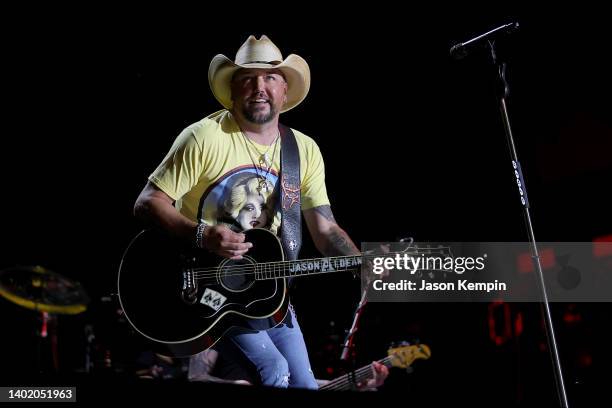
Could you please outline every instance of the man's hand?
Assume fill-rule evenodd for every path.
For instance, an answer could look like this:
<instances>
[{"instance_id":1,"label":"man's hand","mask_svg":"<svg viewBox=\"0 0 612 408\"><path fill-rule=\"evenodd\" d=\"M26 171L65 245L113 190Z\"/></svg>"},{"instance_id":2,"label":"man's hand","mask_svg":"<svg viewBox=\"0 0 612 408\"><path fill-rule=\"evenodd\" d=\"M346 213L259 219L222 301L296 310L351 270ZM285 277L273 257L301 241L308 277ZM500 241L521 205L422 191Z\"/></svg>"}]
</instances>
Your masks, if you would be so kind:
<instances>
[{"instance_id":1,"label":"man's hand","mask_svg":"<svg viewBox=\"0 0 612 408\"><path fill-rule=\"evenodd\" d=\"M225 226L221 225L216 225L205 228L204 235L204 244L205 248L214 253L223 257L236 260L242 259L242 255L246 253L253 245L249 242L245 242L245 234L233 232Z\"/></svg>"},{"instance_id":2,"label":"man's hand","mask_svg":"<svg viewBox=\"0 0 612 408\"><path fill-rule=\"evenodd\" d=\"M390 251L390 244L381 244L376 250L372 250L368 251L364 254L365 264L364 263L365 271L365 276L363 277L367 285L371 284L373 280L385 278L389 276L390 272L388 269L383 266L382 272L376 274L373 272L374 268L373 262L373 258L378 256L383 257L387 256Z\"/></svg>"},{"instance_id":3,"label":"man's hand","mask_svg":"<svg viewBox=\"0 0 612 408\"><path fill-rule=\"evenodd\" d=\"M361 391L367 391L374 390L379 387L383 385L385 380L388 377L389 373L388 367L375 361L372 364L372 368L374 377L366 381L357 384L357 388Z\"/></svg>"}]
</instances>

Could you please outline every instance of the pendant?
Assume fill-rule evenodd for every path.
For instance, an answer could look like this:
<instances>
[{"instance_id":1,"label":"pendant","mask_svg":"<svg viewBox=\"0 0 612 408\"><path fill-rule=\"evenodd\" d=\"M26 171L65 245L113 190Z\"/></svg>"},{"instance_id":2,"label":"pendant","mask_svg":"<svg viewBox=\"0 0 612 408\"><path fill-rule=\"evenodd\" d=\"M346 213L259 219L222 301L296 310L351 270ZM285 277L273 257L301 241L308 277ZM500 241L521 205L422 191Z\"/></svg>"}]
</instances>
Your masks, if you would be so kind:
<instances>
[{"instance_id":1,"label":"pendant","mask_svg":"<svg viewBox=\"0 0 612 408\"><path fill-rule=\"evenodd\" d=\"M262 190L267 193L268 191L268 183L266 179L263 178L259 180L259 184L257 188L258 191L261 195Z\"/></svg>"},{"instance_id":2,"label":"pendant","mask_svg":"<svg viewBox=\"0 0 612 408\"><path fill-rule=\"evenodd\" d=\"M267 152L263 154L260 159L260 163L264 163L266 167L271 167L270 159L269 158Z\"/></svg>"}]
</instances>

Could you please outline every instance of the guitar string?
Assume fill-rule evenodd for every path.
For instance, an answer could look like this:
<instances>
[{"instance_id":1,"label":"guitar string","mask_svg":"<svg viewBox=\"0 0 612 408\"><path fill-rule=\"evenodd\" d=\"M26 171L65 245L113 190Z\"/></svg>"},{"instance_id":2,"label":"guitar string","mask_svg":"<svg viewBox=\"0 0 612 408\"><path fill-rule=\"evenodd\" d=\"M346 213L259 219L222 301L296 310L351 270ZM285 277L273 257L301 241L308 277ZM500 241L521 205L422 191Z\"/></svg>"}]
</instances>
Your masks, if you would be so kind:
<instances>
[{"instance_id":1,"label":"guitar string","mask_svg":"<svg viewBox=\"0 0 612 408\"><path fill-rule=\"evenodd\" d=\"M231 272L224 275L228 276L232 276L244 274L252 274L260 272L265 274L277 272L277 269L268 270L280 265L289 266L287 265L294 262L297 263L302 262L298 260L299 261L283 261L241 265L231 266L224 269L225 272ZM216 276L220 267L203 268L193 268L195 278L196 277ZM346 259L355 257L372 258L380 257L380 255L350 255L346 256L315 259L316 260L321 260L326 259L335 260ZM406 252L397 252L391 253L391 252L384 255L386 256ZM283 270L279 272L286 272L284 267ZM262 265L259 267L255 266L257 265Z\"/></svg>"},{"instance_id":2,"label":"guitar string","mask_svg":"<svg viewBox=\"0 0 612 408\"><path fill-rule=\"evenodd\" d=\"M339 390L344 388L348 385L354 382L358 383L362 380L367 379L372 373L373 368L371 364L354 371L354 374L350 373L345 374L341 376L327 384L321 387L320 390ZM379 363L386 365L391 361L392 357L389 356L379 361Z\"/></svg>"},{"instance_id":3,"label":"guitar string","mask_svg":"<svg viewBox=\"0 0 612 408\"><path fill-rule=\"evenodd\" d=\"M345 374L341 376L327 384L321 387L320 390L341 390L345 388L348 384L359 381L363 379L367 379L372 372L372 365L369 365L354 371L355 375L351 375L351 373ZM391 361L395 356L388 356L383 359L378 361L379 363L383 364L388 367L392 366ZM354 376L355 382L350 378Z\"/></svg>"},{"instance_id":4,"label":"guitar string","mask_svg":"<svg viewBox=\"0 0 612 408\"><path fill-rule=\"evenodd\" d=\"M349 389L363 381L369 379L368 376L369 373L363 373L354 376L354 380L350 378L352 376L347 375L343 375L344 378L337 383L335 383L331 386L320 389L323 390L330 391L339 390L343 390L349 388Z\"/></svg>"},{"instance_id":5,"label":"guitar string","mask_svg":"<svg viewBox=\"0 0 612 408\"><path fill-rule=\"evenodd\" d=\"M273 276L273 272L268 272L266 276L261 280L268 280L285 278L305 276L301 274L292 275L280 276ZM201 277L196 277L196 280L207 280L217 281L218 279L217 274ZM252 275L260 273L264 275L267 273L255 272L243 272L233 275L229 274L225 274L224 277L231 276L240 275L238 276ZM319 273L345 272L347 272L356 269L355 267L351 269L346 269L330 271L320 272L316 272ZM314 274L316 273L311 273Z\"/></svg>"},{"instance_id":6,"label":"guitar string","mask_svg":"<svg viewBox=\"0 0 612 408\"><path fill-rule=\"evenodd\" d=\"M319 271L315 272L311 271L306 273L296 272L278 271L280 270L260 270L255 268L243 270L243 271L232 273L224 273L223 277L234 276L242 276L258 274L265 275L267 279L274 279L296 277L313 274L317 274L339 272L352 271L360 268L351 266L344 269L338 269L323 271ZM209 279L217 280L218 273L209 273L211 274L206 274L195 276L198 280ZM440 269L428 268L423 270L434 272L450 272L450 269ZM277 273L281 276L276 276Z\"/></svg>"},{"instance_id":7,"label":"guitar string","mask_svg":"<svg viewBox=\"0 0 612 408\"><path fill-rule=\"evenodd\" d=\"M273 263L265 264L258 263L249 265L230 267L223 269L223 276L235 276L260 274L270 276L270 279L286 277L301 276L302 272L291 272L286 269L287 264L284 265L282 269L273 268L274 264ZM212 272L198 272L193 274L196 279L216 278L219 273L219 268L207 269ZM309 272L313 274L320 273L341 272L358 269L362 266L358 265L352 265L331 270L316 272ZM276 274L283 275L281 276L276 276Z\"/></svg>"},{"instance_id":8,"label":"guitar string","mask_svg":"<svg viewBox=\"0 0 612 408\"><path fill-rule=\"evenodd\" d=\"M299 275L295 275L279 276L266 276L263 280L268 280L285 278L303 276L305 275ZM196 280L200 281L203 280L217 281L218 279L216 274L212 274L214 275L201 277L196 277ZM319 273L346 272L353 270L354 269L348 269L336 270L332 271L318 272ZM242 273L238 273L233 275L240 275L240 276L257 274L261 272L244 272ZM234 276L230 274L227 274L223 277ZM272 274L272 272L268 272L268 274Z\"/></svg>"},{"instance_id":9,"label":"guitar string","mask_svg":"<svg viewBox=\"0 0 612 408\"><path fill-rule=\"evenodd\" d=\"M368 365L359 369L354 372L354 374L350 373L345 374L339 377L328 384L324 385L321 389L328 390L332 390L341 389L353 382L352 377L355 379L355 383L363 379L367 378L368 374L371 374L372 370L372 365Z\"/></svg>"},{"instance_id":10,"label":"guitar string","mask_svg":"<svg viewBox=\"0 0 612 408\"><path fill-rule=\"evenodd\" d=\"M334 260L347 259L356 257L367 258L376 258L382 256L379 254L368 254L366 255L348 255L336 257L322 258L317 258L309 260L299 261L301 260L293 261L287 261L265 262L254 264L240 265L230 266L223 269L226 271L237 272L237 271L257 269L254 265L262 265L260 270L264 273L271 273L265 268L272 268L276 266L282 265L286 266L291 263L295 263L311 261L321 261L325 259ZM194 276L216 275L220 267L201 268L193 268ZM386 256L404 253L407 254L406 252L391 252L384 254ZM257 272L249 272L253 274Z\"/></svg>"},{"instance_id":11,"label":"guitar string","mask_svg":"<svg viewBox=\"0 0 612 408\"><path fill-rule=\"evenodd\" d=\"M274 272L263 272L259 271L249 272L244 272L232 274L224 274L224 277L231 276L241 276L258 274L267 275L261 279L255 279L258 280L268 280L288 278L306 276L317 274L340 272L345 272L357 270L359 268L350 268L346 269L334 270L319 272L312 272L304 274L298 273L291 275L278 276L274 275ZM207 281L218 282L218 278L217 274L209 274L208 276L204 276L196 277L196 280L201 281ZM426 271L435 272L449 272L449 270L437 269L430 269L430 268Z\"/></svg>"},{"instance_id":12,"label":"guitar string","mask_svg":"<svg viewBox=\"0 0 612 408\"><path fill-rule=\"evenodd\" d=\"M218 270L222 269L226 271L234 272L247 270L249 271L254 269L262 271L264 273L270 273L274 271L280 271L280 269L271 269L277 266L281 266L283 271L285 271L285 267L294 262L301 262L299 261L281 261L279 262L266 262L253 264L230 266L226 268L220 267L206 268L200 269L196 268L191 270L195 272L194 276L216 275ZM352 255L346 257L346 259L355 257L358 258L362 255Z\"/></svg>"},{"instance_id":13,"label":"guitar string","mask_svg":"<svg viewBox=\"0 0 612 408\"><path fill-rule=\"evenodd\" d=\"M374 378L372 373L373 367L370 365L360 369L355 372L355 375L347 374L343 375L341 380L334 382L334 384L330 386L325 388L325 390L341 390L350 387L370 378ZM390 361L390 357L384 360Z\"/></svg>"},{"instance_id":14,"label":"guitar string","mask_svg":"<svg viewBox=\"0 0 612 408\"><path fill-rule=\"evenodd\" d=\"M223 269L226 271L235 272L240 271L258 269L265 273L272 273L273 271L267 269L271 269L277 266L287 266L292 262L298 263L302 261L282 261L261 263L241 265L231 266ZM195 272L194 276L218 275L216 274L220 268L218 265L217 267L205 268L195 268L191 270ZM324 259L335 260L346 259L360 257L374 257L374 255L347 255L347 256L324 258L309 260L307 261L320 261ZM239 275L239 273L233 275Z\"/></svg>"},{"instance_id":15,"label":"guitar string","mask_svg":"<svg viewBox=\"0 0 612 408\"><path fill-rule=\"evenodd\" d=\"M223 277L234 276L242 276L258 274L265 275L263 279L258 280L267 280L287 278L305 276L317 274L329 273L338 272L345 272L357 270L358 268L354 267L350 267L346 269L333 270L318 272L310 272L305 274L299 273L291 274L280 276L276 276L274 271L262 271L244 272L229 274L224 274ZM197 276L195 280L205 280L218 281L218 274L208 274L205 276ZM434 272L448 272L451 270L438 269L434 269L428 268L427 271Z\"/></svg>"}]
</instances>

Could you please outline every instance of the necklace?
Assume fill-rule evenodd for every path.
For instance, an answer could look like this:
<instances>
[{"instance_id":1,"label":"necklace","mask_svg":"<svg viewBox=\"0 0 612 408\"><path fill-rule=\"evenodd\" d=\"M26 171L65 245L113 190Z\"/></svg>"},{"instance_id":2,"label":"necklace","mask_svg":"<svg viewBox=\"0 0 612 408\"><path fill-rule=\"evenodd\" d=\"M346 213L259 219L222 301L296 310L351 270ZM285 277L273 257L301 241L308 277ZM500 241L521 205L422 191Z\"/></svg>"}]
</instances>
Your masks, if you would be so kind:
<instances>
[{"instance_id":1,"label":"necklace","mask_svg":"<svg viewBox=\"0 0 612 408\"><path fill-rule=\"evenodd\" d=\"M269 145L264 153L262 153L252 140L247 137L243 132L243 136L244 136L259 155L259 162L261 167L264 167L264 165L269 168L273 164L268 154L273 145L275 151L277 142L280 137L280 133L279 131L273 143Z\"/></svg>"},{"instance_id":2,"label":"necklace","mask_svg":"<svg viewBox=\"0 0 612 408\"><path fill-rule=\"evenodd\" d=\"M244 132L241 131L243 137L246 141L247 145L251 145L260 156L258 160L259 162L259 166L256 165L251 153L251 149L247 147L249 156L254 166L257 176L259 180L257 190L260 195L262 195L262 191L270 192L270 186L267 178L271 171L276 154L278 142L280 135L280 130L278 133L273 143L269 145L266 151L262 154L252 140L247 137ZM273 144L274 146L271 160L269 157L268 153L272 147ZM260 170L265 167L265 172Z\"/></svg>"}]
</instances>

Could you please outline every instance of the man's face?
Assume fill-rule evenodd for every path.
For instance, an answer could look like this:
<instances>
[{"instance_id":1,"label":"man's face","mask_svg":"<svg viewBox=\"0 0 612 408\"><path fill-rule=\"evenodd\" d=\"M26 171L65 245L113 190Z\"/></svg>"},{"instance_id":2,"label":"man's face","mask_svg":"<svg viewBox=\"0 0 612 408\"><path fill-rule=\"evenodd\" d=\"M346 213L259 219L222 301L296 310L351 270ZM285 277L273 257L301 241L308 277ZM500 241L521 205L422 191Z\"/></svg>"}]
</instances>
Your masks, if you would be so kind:
<instances>
[{"instance_id":1,"label":"man's face","mask_svg":"<svg viewBox=\"0 0 612 408\"><path fill-rule=\"evenodd\" d=\"M234 103L234 107L247 121L257 124L263 124L268 122L278 115L286 101L287 88L287 84L283 76L279 70L271 69L240 69L234 76L232 82L232 99Z\"/></svg>"}]
</instances>

